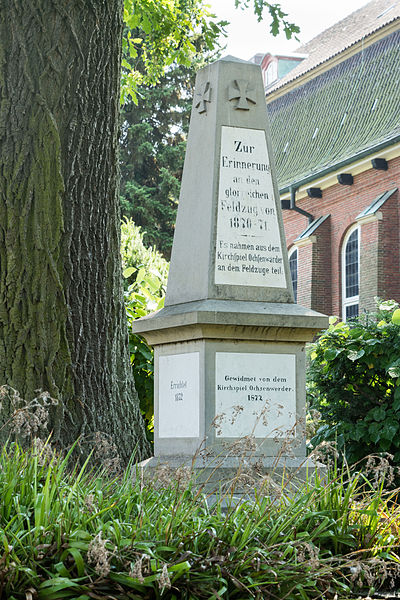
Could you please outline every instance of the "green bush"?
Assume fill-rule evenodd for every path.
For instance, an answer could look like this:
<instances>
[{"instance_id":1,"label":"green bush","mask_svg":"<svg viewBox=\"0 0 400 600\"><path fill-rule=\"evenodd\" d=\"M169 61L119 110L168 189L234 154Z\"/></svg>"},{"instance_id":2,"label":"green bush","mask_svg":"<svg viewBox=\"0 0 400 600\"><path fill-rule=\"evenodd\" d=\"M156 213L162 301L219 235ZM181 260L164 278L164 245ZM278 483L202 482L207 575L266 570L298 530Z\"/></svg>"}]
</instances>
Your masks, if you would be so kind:
<instances>
[{"instance_id":1,"label":"green bush","mask_svg":"<svg viewBox=\"0 0 400 600\"><path fill-rule=\"evenodd\" d=\"M360 491L361 475L332 472L328 480L305 486L296 496L273 497L259 493L255 500L231 505L223 511L220 504L210 506L202 492L183 476L179 478L161 470L145 483L128 468L121 476L113 478L88 466L72 468L70 459L57 456L49 445L37 444L28 452L15 445L6 446L0 454L0 538L3 544L0 559L0 597L8 600L113 599L224 600L264 599L307 600L326 598L355 598L372 594L374 589L399 584L399 506L393 502L394 496L385 496L380 488Z\"/></svg>"},{"instance_id":2,"label":"green bush","mask_svg":"<svg viewBox=\"0 0 400 600\"><path fill-rule=\"evenodd\" d=\"M346 323L333 321L329 327L311 347L309 356L308 381L308 394L309 406L320 413L320 426L311 441L312 448L324 441L336 441L339 452L352 464L362 459L368 454L385 452L393 455L395 464L400 464L400 328L398 322L399 312L395 301L379 302L377 315L365 315Z\"/></svg>"},{"instance_id":3,"label":"green bush","mask_svg":"<svg viewBox=\"0 0 400 600\"><path fill-rule=\"evenodd\" d=\"M128 268L134 269L126 280L126 287L135 281L135 274L141 266L148 272L155 272L165 286L168 276L169 264L157 250L152 247L146 247L143 241L144 232L136 225L132 219L125 218L122 222L121 227L121 253L123 270L126 272Z\"/></svg>"},{"instance_id":4,"label":"green bush","mask_svg":"<svg viewBox=\"0 0 400 600\"><path fill-rule=\"evenodd\" d=\"M143 231L131 220L125 219L122 224L121 249L125 282L125 305L128 323L130 356L135 382L136 389L139 397L141 411L145 419L149 440L152 441L154 426L154 367L153 352L143 337L132 333L132 325L133 321L163 307L169 266L168 262L153 248L146 248L143 242Z\"/></svg>"}]
</instances>

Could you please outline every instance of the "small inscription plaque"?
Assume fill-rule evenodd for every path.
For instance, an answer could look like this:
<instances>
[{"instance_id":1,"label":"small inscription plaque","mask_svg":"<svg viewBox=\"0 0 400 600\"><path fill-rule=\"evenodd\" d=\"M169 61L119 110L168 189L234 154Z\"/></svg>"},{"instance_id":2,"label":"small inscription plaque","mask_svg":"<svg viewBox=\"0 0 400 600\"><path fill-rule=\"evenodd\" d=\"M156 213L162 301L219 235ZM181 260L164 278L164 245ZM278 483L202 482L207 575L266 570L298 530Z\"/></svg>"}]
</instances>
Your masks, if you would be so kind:
<instances>
[{"instance_id":1,"label":"small inscription plaque","mask_svg":"<svg viewBox=\"0 0 400 600\"><path fill-rule=\"evenodd\" d=\"M220 175L219 183L215 270L215 284L273 287L286 287L281 241L265 133L261 130L222 126L221 138Z\"/></svg>"},{"instance_id":2,"label":"small inscription plaque","mask_svg":"<svg viewBox=\"0 0 400 600\"><path fill-rule=\"evenodd\" d=\"M289 354L268 354L216 352L216 416L215 420L216 436L222 438L236 438L251 435L261 438L273 438L293 434L296 421L296 356Z\"/></svg>"},{"instance_id":3,"label":"small inscription plaque","mask_svg":"<svg viewBox=\"0 0 400 600\"><path fill-rule=\"evenodd\" d=\"M199 437L199 352L163 356L159 357L159 438L190 438Z\"/></svg>"}]
</instances>

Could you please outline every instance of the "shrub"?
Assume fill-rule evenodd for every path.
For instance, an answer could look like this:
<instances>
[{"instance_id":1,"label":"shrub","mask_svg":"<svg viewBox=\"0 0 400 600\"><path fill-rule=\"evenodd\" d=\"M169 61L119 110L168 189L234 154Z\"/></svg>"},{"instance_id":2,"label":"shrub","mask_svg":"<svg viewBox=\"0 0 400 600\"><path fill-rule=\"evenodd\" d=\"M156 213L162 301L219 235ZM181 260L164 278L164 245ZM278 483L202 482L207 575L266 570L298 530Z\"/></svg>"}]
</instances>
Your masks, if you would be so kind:
<instances>
[{"instance_id":1,"label":"shrub","mask_svg":"<svg viewBox=\"0 0 400 600\"><path fill-rule=\"evenodd\" d=\"M377 315L365 315L346 323L333 321L329 327L311 347L309 356L310 360L308 371L308 392L309 406L320 413L320 426L311 441L313 447L324 441L336 441L339 451L351 465L371 453L388 453L393 455L395 464L400 464L400 328L396 318L400 311L393 311L398 306L394 301L379 302Z\"/></svg>"},{"instance_id":2,"label":"shrub","mask_svg":"<svg viewBox=\"0 0 400 600\"><path fill-rule=\"evenodd\" d=\"M123 264L123 272L125 280L125 305L128 323L130 356L135 382L136 389L139 397L141 411L145 419L149 440L153 439L154 421L154 368L153 351L142 336L137 335L132 333L132 324L135 320L163 307L169 264L155 249L145 247L143 241L143 231L131 220L125 219L122 224L121 245L121 252Z\"/></svg>"}]
</instances>

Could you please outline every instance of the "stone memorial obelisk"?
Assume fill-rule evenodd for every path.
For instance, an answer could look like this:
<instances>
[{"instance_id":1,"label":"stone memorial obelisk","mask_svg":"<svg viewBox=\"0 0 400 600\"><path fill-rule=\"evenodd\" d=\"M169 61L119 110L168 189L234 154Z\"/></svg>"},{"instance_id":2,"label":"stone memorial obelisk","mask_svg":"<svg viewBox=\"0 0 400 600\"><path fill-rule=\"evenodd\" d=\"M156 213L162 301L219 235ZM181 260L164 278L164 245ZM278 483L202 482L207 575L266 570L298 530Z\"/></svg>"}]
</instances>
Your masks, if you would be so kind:
<instances>
[{"instance_id":1,"label":"stone memorial obelisk","mask_svg":"<svg viewBox=\"0 0 400 600\"><path fill-rule=\"evenodd\" d=\"M265 469L298 469L306 459L305 434L305 343L329 323L327 317L294 303L278 192L268 126L266 104L260 66L228 56L200 70L197 75L166 298L164 309L134 322L134 332L143 335L155 350L155 426L154 457L145 463L147 467L166 462L173 467L192 464L201 469L206 462L198 452L200 447L221 460L217 480L230 477L239 460L228 448L242 437L253 441L251 453ZM293 441L289 452L283 440Z\"/></svg>"}]
</instances>

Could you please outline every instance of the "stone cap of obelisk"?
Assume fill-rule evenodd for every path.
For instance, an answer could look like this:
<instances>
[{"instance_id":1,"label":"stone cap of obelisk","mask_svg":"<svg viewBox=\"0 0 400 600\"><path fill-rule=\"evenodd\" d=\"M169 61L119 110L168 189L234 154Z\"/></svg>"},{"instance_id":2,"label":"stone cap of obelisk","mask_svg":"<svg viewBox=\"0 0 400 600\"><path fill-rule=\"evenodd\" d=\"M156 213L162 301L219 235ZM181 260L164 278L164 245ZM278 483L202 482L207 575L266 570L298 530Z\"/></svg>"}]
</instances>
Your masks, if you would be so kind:
<instances>
[{"instance_id":1,"label":"stone cap of obelisk","mask_svg":"<svg viewBox=\"0 0 400 600\"><path fill-rule=\"evenodd\" d=\"M165 306L209 299L293 303L293 295L281 211L270 138L264 89L260 66L228 56L200 70L197 74L172 254Z\"/></svg>"}]
</instances>

